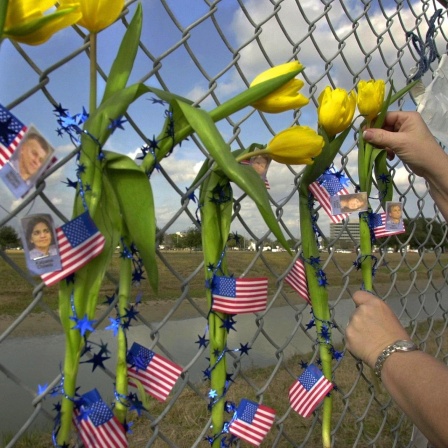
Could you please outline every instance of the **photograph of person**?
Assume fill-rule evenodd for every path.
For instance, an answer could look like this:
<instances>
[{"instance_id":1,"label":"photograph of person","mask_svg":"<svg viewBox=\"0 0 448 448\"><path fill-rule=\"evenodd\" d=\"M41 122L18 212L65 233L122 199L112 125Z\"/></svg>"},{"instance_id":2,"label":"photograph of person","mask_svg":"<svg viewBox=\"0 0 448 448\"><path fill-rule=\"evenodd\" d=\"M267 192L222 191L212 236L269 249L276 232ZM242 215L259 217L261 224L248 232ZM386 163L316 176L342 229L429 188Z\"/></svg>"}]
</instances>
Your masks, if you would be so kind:
<instances>
[{"instance_id":1,"label":"photograph of person","mask_svg":"<svg viewBox=\"0 0 448 448\"><path fill-rule=\"evenodd\" d=\"M56 233L52 217L48 214L41 213L41 214L30 215L21 219L21 236L23 244L27 266L30 272L37 275L41 275L45 273L56 271L61 269L61 259L57 242Z\"/></svg>"},{"instance_id":2,"label":"photograph of person","mask_svg":"<svg viewBox=\"0 0 448 448\"><path fill-rule=\"evenodd\" d=\"M11 165L21 178L25 182L29 185L34 183L40 173L50 160L51 155L54 151L53 149L46 140L34 127L30 127L20 144L9 161Z\"/></svg>"},{"instance_id":3,"label":"photograph of person","mask_svg":"<svg viewBox=\"0 0 448 448\"><path fill-rule=\"evenodd\" d=\"M393 230L402 229L404 224L403 225L402 208L402 203L398 202L386 202L386 221L385 226L386 230Z\"/></svg>"},{"instance_id":4,"label":"photograph of person","mask_svg":"<svg viewBox=\"0 0 448 448\"><path fill-rule=\"evenodd\" d=\"M15 150L8 162L0 170L0 178L6 185L16 198L22 198L36 183L39 177L49 165L53 159L54 149L38 131L31 125L19 145Z\"/></svg>"},{"instance_id":5,"label":"photograph of person","mask_svg":"<svg viewBox=\"0 0 448 448\"><path fill-rule=\"evenodd\" d=\"M34 215L32 218L27 220L26 225L26 241L28 248L28 255L30 259L34 260L50 256L58 255L58 251L53 226L50 215Z\"/></svg>"},{"instance_id":6,"label":"photograph of person","mask_svg":"<svg viewBox=\"0 0 448 448\"><path fill-rule=\"evenodd\" d=\"M269 157L265 155L257 155L250 158L250 164L261 177L264 180L266 180L266 175L271 161L270 157Z\"/></svg>"},{"instance_id":7,"label":"photograph of person","mask_svg":"<svg viewBox=\"0 0 448 448\"><path fill-rule=\"evenodd\" d=\"M339 203L339 207L338 211L336 206L333 214L348 213L363 211L367 210L368 203L367 202L367 192L363 192L359 193L343 195L338 196Z\"/></svg>"}]
</instances>

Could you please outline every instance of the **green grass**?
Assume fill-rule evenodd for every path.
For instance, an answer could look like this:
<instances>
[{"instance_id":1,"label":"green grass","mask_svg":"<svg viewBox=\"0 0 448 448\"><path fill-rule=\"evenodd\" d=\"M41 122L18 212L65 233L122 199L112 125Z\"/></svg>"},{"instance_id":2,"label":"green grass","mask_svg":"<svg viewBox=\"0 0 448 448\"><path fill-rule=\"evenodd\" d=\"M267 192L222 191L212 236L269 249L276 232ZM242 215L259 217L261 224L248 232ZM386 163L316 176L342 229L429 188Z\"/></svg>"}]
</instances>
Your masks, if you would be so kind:
<instances>
[{"instance_id":1,"label":"green grass","mask_svg":"<svg viewBox=\"0 0 448 448\"><path fill-rule=\"evenodd\" d=\"M163 260L159 259L159 291L156 295L148 285L147 281L142 282L143 301L173 300L179 297L187 284L190 298L204 298L204 272L202 267L194 276L194 271L202 262L203 252L171 251L162 253ZM375 286L381 289L382 284L386 291L392 282L404 282L407 287L411 280L427 285L429 273L435 286L443 286L446 282L444 276L448 260L448 254L443 254L438 260L434 253L428 253L421 257L416 253L407 253L404 263L400 253L392 253L385 256L388 266L379 266L375 278ZM283 274L291 262L291 257L285 252L275 253L265 252L252 264L256 255L252 252L228 251L228 262L231 272L236 276L240 276L251 264L250 270L245 275L249 277L264 276L269 277L269 294L273 294L277 287L276 282L278 276ZM2 281L2 287L0 291L0 315L14 315L23 311L29 303L34 288L1 258L0 263L0 277ZM346 281L356 290L361 284L361 272L354 269L353 263L357 256L353 253L335 253L324 269L329 283L330 298L331 300L333 287L338 293ZM52 309L57 309L58 285L44 289L44 301ZM113 281L105 278L98 303L103 302L105 296L113 294L115 287ZM23 253L12 252L8 254L12 262L25 271L26 267ZM110 266L109 273L112 278L119 278L119 257L116 253ZM322 253L322 262L327 263L328 254ZM36 312L43 311L38 306ZM289 286L284 287L290 292ZM173 274L172 269L178 274ZM40 278L36 278L37 284Z\"/></svg>"}]
</instances>

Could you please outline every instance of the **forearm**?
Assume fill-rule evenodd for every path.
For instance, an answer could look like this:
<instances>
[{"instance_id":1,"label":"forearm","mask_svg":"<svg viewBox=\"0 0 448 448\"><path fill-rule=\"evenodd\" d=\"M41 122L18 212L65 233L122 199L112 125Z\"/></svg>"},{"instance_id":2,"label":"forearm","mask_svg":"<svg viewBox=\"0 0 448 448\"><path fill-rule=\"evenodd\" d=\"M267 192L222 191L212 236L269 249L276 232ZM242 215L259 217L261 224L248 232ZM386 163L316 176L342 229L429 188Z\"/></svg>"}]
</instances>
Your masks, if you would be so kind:
<instances>
[{"instance_id":1,"label":"forearm","mask_svg":"<svg viewBox=\"0 0 448 448\"><path fill-rule=\"evenodd\" d=\"M446 366L432 356L420 351L406 353L395 352L385 361L382 372L382 381L386 389L397 404L409 417L435 447L448 447L448 426L445 419L448 414L448 370Z\"/></svg>"}]
</instances>

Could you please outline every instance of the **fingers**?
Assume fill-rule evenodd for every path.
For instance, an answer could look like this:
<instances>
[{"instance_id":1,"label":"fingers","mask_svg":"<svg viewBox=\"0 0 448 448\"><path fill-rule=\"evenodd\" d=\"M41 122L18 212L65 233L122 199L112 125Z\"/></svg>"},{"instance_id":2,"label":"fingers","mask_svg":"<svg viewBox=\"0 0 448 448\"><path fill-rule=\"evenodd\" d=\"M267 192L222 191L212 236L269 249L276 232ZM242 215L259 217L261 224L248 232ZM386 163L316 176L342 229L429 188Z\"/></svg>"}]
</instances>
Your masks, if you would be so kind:
<instances>
[{"instance_id":1,"label":"fingers","mask_svg":"<svg viewBox=\"0 0 448 448\"><path fill-rule=\"evenodd\" d=\"M353 300L355 304L357 307L361 305L366 303L371 300L378 300L376 296L372 294L365 291L356 291L353 296Z\"/></svg>"}]
</instances>

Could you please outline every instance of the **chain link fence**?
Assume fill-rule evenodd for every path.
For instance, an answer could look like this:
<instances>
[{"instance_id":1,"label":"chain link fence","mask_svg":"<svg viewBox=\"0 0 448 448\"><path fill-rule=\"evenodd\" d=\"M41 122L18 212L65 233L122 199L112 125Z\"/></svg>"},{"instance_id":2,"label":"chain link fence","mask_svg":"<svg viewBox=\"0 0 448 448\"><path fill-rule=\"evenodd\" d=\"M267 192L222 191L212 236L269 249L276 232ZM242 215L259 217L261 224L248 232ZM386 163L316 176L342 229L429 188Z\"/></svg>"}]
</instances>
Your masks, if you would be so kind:
<instances>
[{"instance_id":1,"label":"chain link fence","mask_svg":"<svg viewBox=\"0 0 448 448\"><path fill-rule=\"evenodd\" d=\"M423 82L428 85L447 44L445 5L434 1L349 1L240 0L214 1L143 0L144 28L132 78L192 99L207 110L246 87L256 74L269 67L296 58L306 67L302 74L311 106L326 85L353 89L360 79L383 78L397 90L404 86L424 56L413 43L412 35L427 44L427 30L436 10L441 9L432 35L439 58L428 62ZM173 250L196 223L196 205L187 192L199 164L208 154L194 136L164 160L151 179L156 197L160 272L171 286L157 298L143 286L134 294L143 293L138 323L128 331L128 341L137 340L181 365L184 373L166 403L152 402L137 420L129 439L130 446L208 446L204 438L209 432L208 389L201 373L207 366L207 349L196 342L206 329L206 312L201 294L203 269L201 251ZM259 315L237 316L236 332L229 333L229 363L232 382L228 399L237 401L245 396L276 408L276 421L263 446L290 447L320 446L320 412L302 420L289 406L287 389L301 372L300 361L316 361L319 351L315 333L306 327L310 319L309 307L282 281L293 261L285 252L278 251L252 203L236 189L232 230L242 234L245 242L239 251L229 250L230 270L237 276L254 274L270 276L268 309ZM74 176L76 150L68 139L55 137L56 119L53 111L59 104L75 113L87 104L87 65L89 45L81 29L75 27L58 35L41 47L26 47L4 41L1 50L2 103L24 122L35 124L55 146L58 162L42 176L35 190L18 202L2 187L0 225L18 226L18 219L36 212L50 213L58 223L69 220L73 196L62 182ZM39 393L38 384L58 385L64 344L55 301L55 288L46 288L26 271L20 251L1 250L3 291L0 300L12 308L14 316L2 315L0 342L1 431L4 446L12 447L31 440L28 446L50 446L55 398ZM430 198L426 184L398 160L390 161L395 200L403 203L408 233L379 240L375 251L378 267L374 290L392 306L421 348L445 361L447 352L446 337L446 224ZM373 386L369 372L348 353L334 364L335 399L332 434L333 446L412 446L412 426L387 395ZM344 348L344 329L353 306L349 298L362 284L354 263L359 241L350 221L330 231L329 219L318 209L324 270L328 273L335 346ZM316 114L303 111L272 116L245 109L219 124L220 132L235 150L256 141L263 144L279 131L295 123L316 127ZM272 165L268 174L272 207L293 249L300 253L297 188L301 168ZM161 127L165 111L147 97L129 109L125 132L114 134L108 143L113 149L135 157ZM105 79L116 47L137 4L130 0L119 22L99 35L99 74ZM79 381L81 393L97 386L109 401L113 402L113 356L104 370L82 365ZM356 135L343 146L335 162L356 186ZM98 329L91 340L113 342L102 328L115 310L102 304L98 310ZM408 94L395 108L416 110ZM112 294L117 271L109 273L105 293ZM246 357L231 349L247 342L252 349ZM48 434L42 443L31 438L37 430Z\"/></svg>"}]
</instances>

